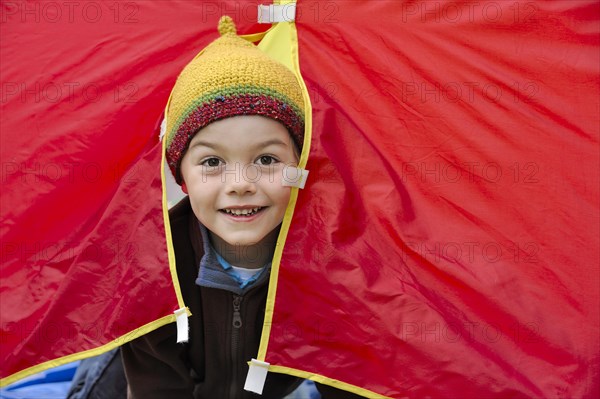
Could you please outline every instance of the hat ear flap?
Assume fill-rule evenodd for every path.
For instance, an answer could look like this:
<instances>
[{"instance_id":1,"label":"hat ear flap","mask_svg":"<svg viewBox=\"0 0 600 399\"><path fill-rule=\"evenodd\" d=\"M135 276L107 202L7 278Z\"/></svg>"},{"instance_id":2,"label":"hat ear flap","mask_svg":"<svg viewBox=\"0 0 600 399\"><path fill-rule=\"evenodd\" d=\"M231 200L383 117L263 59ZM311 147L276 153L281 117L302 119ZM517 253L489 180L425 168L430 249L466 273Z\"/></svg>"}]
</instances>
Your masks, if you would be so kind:
<instances>
[{"instance_id":1,"label":"hat ear flap","mask_svg":"<svg viewBox=\"0 0 600 399\"><path fill-rule=\"evenodd\" d=\"M187 187L185 182L183 182L181 183L181 187L182 191L186 194L189 194L188 191Z\"/></svg>"}]
</instances>

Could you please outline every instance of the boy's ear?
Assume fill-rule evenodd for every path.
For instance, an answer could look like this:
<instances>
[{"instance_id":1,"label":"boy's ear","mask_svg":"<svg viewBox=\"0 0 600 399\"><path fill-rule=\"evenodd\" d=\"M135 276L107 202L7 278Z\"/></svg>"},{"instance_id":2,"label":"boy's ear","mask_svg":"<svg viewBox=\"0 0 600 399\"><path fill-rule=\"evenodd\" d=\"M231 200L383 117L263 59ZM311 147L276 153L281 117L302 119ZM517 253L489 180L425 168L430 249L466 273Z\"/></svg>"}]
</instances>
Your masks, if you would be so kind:
<instances>
[{"instance_id":1,"label":"boy's ear","mask_svg":"<svg viewBox=\"0 0 600 399\"><path fill-rule=\"evenodd\" d=\"M189 194L185 182L182 182L181 187L182 191L186 194Z\"/></svg>"}]
</instances>

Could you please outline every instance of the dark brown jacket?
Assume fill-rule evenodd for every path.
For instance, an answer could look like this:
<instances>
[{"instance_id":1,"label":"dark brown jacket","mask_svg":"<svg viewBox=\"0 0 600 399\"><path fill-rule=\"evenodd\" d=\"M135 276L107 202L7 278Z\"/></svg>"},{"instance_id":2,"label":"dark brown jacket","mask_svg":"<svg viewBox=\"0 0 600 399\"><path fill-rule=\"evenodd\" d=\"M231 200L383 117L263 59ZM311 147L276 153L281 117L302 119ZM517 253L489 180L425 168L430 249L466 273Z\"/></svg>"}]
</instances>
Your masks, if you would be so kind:
<instances>
[{"instance_id":1,"label":"dark brown jacket","mask_svg":"<svg viewBox=\"0 0 600 399\"><path fill-rule=\"evenodd\" d=\"M269 372L262 396L245 391L243 387L248 369L247 362L257 355L261 335L268 285L265 281L252 288L241 297L224 290L202 287L195 284L198 273L198 266L203 255L203 248L201 234L188 200L184 199L170 211L171 228L179 281L185 304L190 308L192 315L189 319L190 329L189 343L176 344L176 324L166 325L123 346L122 355L129 387L129 397L136 399L216 399L281 398L295 389L302 382L295 377ZM342 392L328 387L318 386L324 399L358 397L346 392ZM241 322L234 323L234 304L239 307Z\"/></svg>"}]
</instances>

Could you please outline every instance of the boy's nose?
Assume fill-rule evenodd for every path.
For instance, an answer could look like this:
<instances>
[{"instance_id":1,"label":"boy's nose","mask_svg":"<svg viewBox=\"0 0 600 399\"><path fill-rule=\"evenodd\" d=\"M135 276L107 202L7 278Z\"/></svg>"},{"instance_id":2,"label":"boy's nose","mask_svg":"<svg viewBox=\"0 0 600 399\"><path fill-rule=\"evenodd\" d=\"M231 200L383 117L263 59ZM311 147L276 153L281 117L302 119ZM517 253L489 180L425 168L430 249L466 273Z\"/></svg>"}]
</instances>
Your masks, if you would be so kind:
<instances>
[{"instance_id":1,"label":"boy's nose","mask_svg":"<svg viewBox=\"0 0 600 399\"><path fill-rule=\"evenodd\" d=\"M256 192L256 184L260 178L257 174L257 169L250 166L251 167L238 167L229 169L224 172L224 177L226 188L226 192L229 194L233 194L242 195Z\"/></svg>"}]
</instances>

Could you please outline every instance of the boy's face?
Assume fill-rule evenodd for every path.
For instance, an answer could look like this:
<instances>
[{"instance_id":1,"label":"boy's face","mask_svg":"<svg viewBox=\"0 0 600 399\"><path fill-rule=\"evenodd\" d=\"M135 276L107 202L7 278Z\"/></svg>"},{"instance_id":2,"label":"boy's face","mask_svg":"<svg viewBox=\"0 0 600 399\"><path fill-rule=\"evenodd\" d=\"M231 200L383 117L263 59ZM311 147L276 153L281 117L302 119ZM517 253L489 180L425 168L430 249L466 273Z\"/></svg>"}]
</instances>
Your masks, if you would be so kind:
<instances>
[{"instance_id":1,"label":"boy's face","mask_svg":"<svg viewBox=\"0 0 600 399\"><path fill-rule=\"evenodd\" d=\"M189 148L182 160L180 169L194 213L199 220L213 234L213 243L223 241L230 246L245 246L258 244L279 226L282 221L289 200L291 188L282 186L283 168L290 165L296 166L297 158L293 142L286 128L278 122L269 118L254 115L232 117L214 122L200 130L191 141Z\"/></svg>"}]
</instances>

